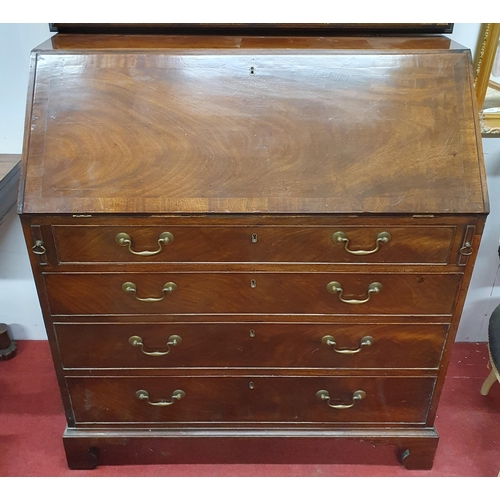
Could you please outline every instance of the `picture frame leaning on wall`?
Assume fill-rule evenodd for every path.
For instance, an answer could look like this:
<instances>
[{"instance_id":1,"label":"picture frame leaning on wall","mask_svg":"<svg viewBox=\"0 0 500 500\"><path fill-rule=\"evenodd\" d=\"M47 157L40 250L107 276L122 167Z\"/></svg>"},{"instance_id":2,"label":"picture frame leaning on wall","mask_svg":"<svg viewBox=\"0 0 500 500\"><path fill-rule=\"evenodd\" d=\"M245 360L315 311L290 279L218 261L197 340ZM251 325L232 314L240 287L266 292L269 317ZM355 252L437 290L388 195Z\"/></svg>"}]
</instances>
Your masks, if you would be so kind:
<instances>
[{"instance_id":1,"label":"picture frame leaning on wall","mask_svg":"<svg viewBox=\"0 0 500 500\"><path fill-rule=\"evenodd\" d=\"M496 137L500 138L500 23L485 23L482 26L476 58L474 66L475 70L474 80L476 97L479 110L482 137Z\"/></svg>"}]
</instances>

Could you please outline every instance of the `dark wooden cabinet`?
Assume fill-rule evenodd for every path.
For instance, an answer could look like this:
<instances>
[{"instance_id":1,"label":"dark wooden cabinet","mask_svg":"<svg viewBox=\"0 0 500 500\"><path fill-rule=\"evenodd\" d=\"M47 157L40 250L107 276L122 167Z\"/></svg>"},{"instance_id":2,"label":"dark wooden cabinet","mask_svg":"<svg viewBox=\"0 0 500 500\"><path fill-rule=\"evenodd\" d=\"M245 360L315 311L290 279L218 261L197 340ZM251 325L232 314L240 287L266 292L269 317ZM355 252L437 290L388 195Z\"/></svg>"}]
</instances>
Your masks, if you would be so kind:
<instances>
[{"instance_id":1,"label":"dark wooden cabinet","mask_svg":"<svg viewBox=\"0 0 500 500\"><path fill-rule=\"evenodd\" d=\"M358 460L374 451L372 445L394 446L403 464L410 468L431 468L438 438L433 424L450 354L488 210L483 161L472 87L469 52L443 37L271 37L58 35L34 51L23 161L20 212L68 422L64 438L69 467L88 468L107 463L300 461L323 462L346 447L359 447Z\"/></svg>"}]
</instances>

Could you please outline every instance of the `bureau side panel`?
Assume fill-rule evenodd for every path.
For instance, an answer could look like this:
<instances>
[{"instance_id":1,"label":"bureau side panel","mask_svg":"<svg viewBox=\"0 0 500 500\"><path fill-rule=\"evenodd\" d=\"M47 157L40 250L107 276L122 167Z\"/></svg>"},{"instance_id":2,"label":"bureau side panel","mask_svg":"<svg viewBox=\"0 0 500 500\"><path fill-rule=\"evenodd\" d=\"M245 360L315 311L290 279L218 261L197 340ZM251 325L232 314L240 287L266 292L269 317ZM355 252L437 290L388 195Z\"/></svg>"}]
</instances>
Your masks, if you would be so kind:
<instances>
[{"instance_id":1,"label":"bureau side panel","mask_svg":"<svg viewBox=\"0 0 500 500\"><path fill-rule=\"evenodd\" d=\"M471 248L466 251L471 253L466 257L464 274L458 294L453 312L452 319L440 365L439 373L430 408L427 423L430 426L434 425L438 405L445 379L456 335L470 283L480 244L484 225L486 218L485 216L479 218L477 225L473 227L478 231L474 235L471 242ZM464 227L464 233L468 230Z\"/></svg>"},{"instance_id":2,"label":"bureau side panel","mask_svg":"<svg viewBox=\"0 0 500 500\"><path fill-rule=\"evenodd\" d=\"M42 274L42 270L47 261L46 258L46 247L43 251L35 246L35 242L40 240L42 233L40 226L33 224L31 218L21 215L21 222L37 292L49 343L55 370L62 399L66 418L69 425L74 425L74 416L67 384L63 372L63 365L60 354L56 336L54 330L48 299ZM52 249L53 247L47 233L45 233L44 243ZM34 249L42 253L34 254Z\"/></svg>"}]
</instances>

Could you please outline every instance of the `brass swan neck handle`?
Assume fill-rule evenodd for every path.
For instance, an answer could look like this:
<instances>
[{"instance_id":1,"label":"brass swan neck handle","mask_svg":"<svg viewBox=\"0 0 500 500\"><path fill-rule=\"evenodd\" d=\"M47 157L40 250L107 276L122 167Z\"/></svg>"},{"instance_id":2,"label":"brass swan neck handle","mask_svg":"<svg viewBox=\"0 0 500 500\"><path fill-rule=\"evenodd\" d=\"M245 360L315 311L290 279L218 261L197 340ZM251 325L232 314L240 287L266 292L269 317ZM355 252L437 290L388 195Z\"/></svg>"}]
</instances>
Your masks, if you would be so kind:
<instances>
[{"instance_id":1,"label":"brass swan neck handle","mask_svg":"<svg viewBox=\"0 0 500 500\"><path fill-rule=\"evenodd\" d=\"M338 244L344 244L344 248L347 253L354 255L360 255L358 256L369 255L375 253L379 250L382 244L386 244L390 241L392 237L390 233L386 231L383 231L377 234L374 248L369 250L352 250L348 248L350 241L346 234L342 231L336 231L332 236L333 241Z\"/></svg>"},{"instance_id":2,"label":"brass swan neck handle","mask_svg":"<svg viewBox=\"0 0 500 500\"><path fill-rule=\"evenodd\" d=\"M123 232L116 235L115 240L120 246L128 246L128 251L134 255L143 256L152 256L157 254L161 252L163 248L162 245L167 245L171 244L174 240L174 236L169 232L163 232L159 235L158 240L158 249L151 251L146 250L142 251L134 251L132 248L132 240L128 233Z\"/></svg>"}]
</instances>

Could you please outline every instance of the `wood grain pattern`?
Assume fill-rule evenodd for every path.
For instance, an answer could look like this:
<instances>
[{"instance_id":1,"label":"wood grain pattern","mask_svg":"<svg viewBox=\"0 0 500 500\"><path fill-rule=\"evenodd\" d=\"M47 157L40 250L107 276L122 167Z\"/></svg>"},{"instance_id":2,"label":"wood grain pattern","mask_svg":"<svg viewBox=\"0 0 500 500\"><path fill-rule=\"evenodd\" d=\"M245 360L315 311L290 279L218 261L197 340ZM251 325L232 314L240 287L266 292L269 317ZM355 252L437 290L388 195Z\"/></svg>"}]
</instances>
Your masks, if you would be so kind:
<instances>
[{"instance_id":1,"label":"wood grain pattern","mask_svg":"<svg viewBox=\"0 0 500 500\"><path fill-rule=\"evenodd\" d=\"M240 50L271 49L310 49L363 50L375 51L394 50L412 51L425 49L435 51L459 47L456 43L445 37L431 36L427 37L410 36L406 37L378 37L306 36L275 36L271 37L253 36L195 36L150 35L132 36L128 35L116 36L95 35L90 37L76 34L57 34L39 46L37 50L45 52L55 50L59 52L78 50L162 50L179 48L200 49L236 49Z\"/></svg>"},{"instance_id":2,"label":"wood grain pattern","mask_svg":"<svg viewBox=\"0 0 500 500\"><path fill-rule=\"evenodd\" d=\"M337 324L235 323L215 324L206 323L170 324L159 321L155 324L56 324L55 329L64 368L171 368L188 367L201 369L205 367L274 367L293 368L297 367L340 368L438 368L448 326L444 324ZM182 342L177 346L171 347L169 354L159 357L142 354L140 347L133 347L128 341L131 336L141 336L145 351L167 352L167 342L171 335L181 336ZM357 354L339 354L321 340L326 335L332 336L337 344L335 349L357 349L365 336L373 336L373 345L363 348Z\"/></svg>"},{"instance_id":3,"label":"wood grain pattern","mask_svg":"<svg viewBox=\"0 0 500 500\"><path fill-rule=\"evenodd\" d=\"M260 377L256 376L234 377L169 377L67 378L77 422L160 422L166 425L171 422L208 422L213 426L218 422L315 422L331 424L350 423L390 422L423 423L426 417L435 378L411 378L315 377ZM329 390L332 404L347 404L351 402L353 391L364 390L367 396L347 410L335 410L316 397L317 390ZM156 407L136 398L136 390L145 390L149 393L151 402L169 399L173 390L183 390L187 396L170 406ZM254 388L250 389L249 383L254 382Z\"/></svg>"},{"instance_id":4,"label":"wood grain pattern","mask_svg":"<svg viewBox=\"0 0 500 500\"><path fill-rule=\"evenodd\" d=\"M326 437L334 446L361 441L397 447L401 462L408 468L431 468L437 442L434 421L445 372L483 230L488 203L468 51L441 37L330 37L74 36L58 35L34 51L23 162L22 221L68 421L65 443L69 466L94 468L97 462L181 461L213 457L215 448L231 461L243 437L252 457L267 444L273 460L287 459L287 438L307 438L301 452ZM330 238L337 229L347 233L351 250L372 248L377 231L389 230L394 238L373 255L352 256ZM175 240L154 257L134 256L115 242L116 232L128 232L135 250L155 250L161 231L171 231ZM130 335L141 335L146 349L161 350L174 333L183 339L167 356L151 358L129 343ZM368 396L347 410L334 410L315 396L319 389L329 390L334 402L348 403L354 390L364 389ZM379 281L384 288L363 304L345 304L325 287L331 280L340 282L344 299L366 299L368 284ZM137 389L148 390L152 402L168 398L174 389L184 389L187 397L163 409L136 399ZM352 355L336 353L320 340L332 334L339 348L356 348L362 336L371 335L375 343ZM178 288L159 302L143 303L136 298L161 298L165 282L174 281ZM38 257L30 251L37 239L42 239L46 253ZM125 281L135 282L137 296L121 290Z\"/></svg>"},{"instance_id":5,"label":"wood grain pattern","mask_svg":"<svg viewBox=\"0 0 500 500\"><path fill-rule=\"evenodd\" d=\"M341 52L310 52L302 50L245 54L220 50L199 53L181 47L175 51L94 52L82 49L77 53L39 52L28 145L24 160L28 163L23 204L24 213L361 213L484 213L485 195L478 173L479 158L473 109L470 100L469 60L465 52Z\"/></svg>"},{"instance_id":6,"label":"wood grain pattern","mask_svg":"<svg viewBox=\"0 0 500 500\"><path fill-rule=\"evenodd\" d=\"M395 447L399 452L400 461L409 469L431 469L439 437L434 429L422 428L417 432L413 429L401 428L397 429L363 426L363 428L298 428L293 424L281 429L268 429L264 435L257 430L184 429L181 438L177 429L162 428L158 429L115 429L112 434L104 432L102 423L98 429L66 429L63 436L64 445L70 469L93 469L96 465L153 464L203 463L212 464L244 463L249 464L305 464L360 463L368 465L397 465Z\"/></svg>"},{"instance_id":7,"label":"wood grain pattern","mask_svg":"<svg viewBox=\"0 0 500 500\"><path fill-rule=\"evenodd\" d=\"M455 227L395 227L391 225L370 227L346 226L342 225L319 228L301 227L221 226L175 227L145 224L140 227L128 226L53 226L54 235L58 258L61 263L156 262L301 262L350 263L446 263L449 258ZM162 245L160 254L150 256L138 256L131 253L127 246L120 246L116 241L116 235L123 232L130 235L133 251L157 250L159 235L166 230L173 234L175 240L168 245ZM338 231L343 231L349 239L349 250L375 250L378 234L389 231L392 239L386 244L381 244L379 252L369 255L352 255L345 250L345 244L336 243L331 236Z\"/></svg>"},{"instance_id":8,"label":"wood grain pattern","mask_svg":"<svg viewBox=\"0 0 500 500\"><path fill-rule=\"evenodd\" d=\"M45 282L52 315L99 314L175 314L184 313L313 314L411 314L415 315L452 314L461 274L403 274L299 273L175 273L124 273L118 274L45 274ZM363 304L347 304L340 301L338 295L329 293L326 287L330 281L338 281L344 289L343 299L366 299L368 286L374 282L380 282L384 288L379 294L372 294L370 301ZM166 282L176 282L177 290L167 293L163 301L148 303L140 302L134 294L125 293L121 287L126 281L136 284L138 298L160 298L162 288ZM255 289L250 285L253 279L256 283Z\"/></svg>"}]
</instances>

